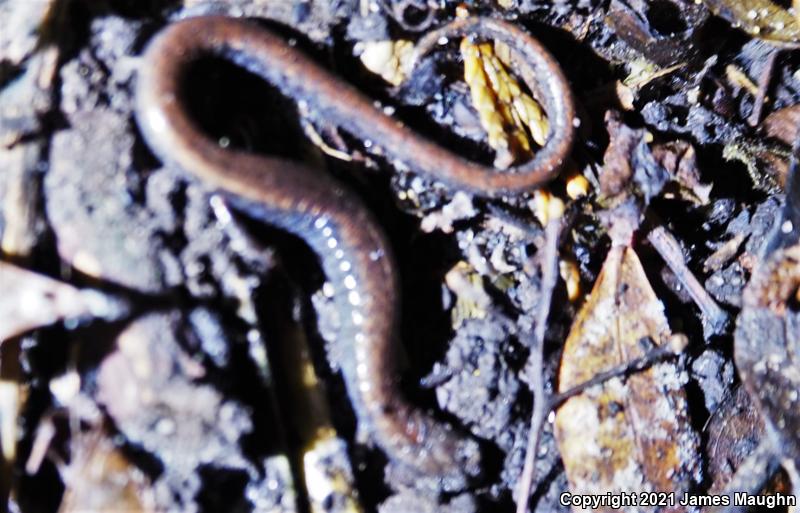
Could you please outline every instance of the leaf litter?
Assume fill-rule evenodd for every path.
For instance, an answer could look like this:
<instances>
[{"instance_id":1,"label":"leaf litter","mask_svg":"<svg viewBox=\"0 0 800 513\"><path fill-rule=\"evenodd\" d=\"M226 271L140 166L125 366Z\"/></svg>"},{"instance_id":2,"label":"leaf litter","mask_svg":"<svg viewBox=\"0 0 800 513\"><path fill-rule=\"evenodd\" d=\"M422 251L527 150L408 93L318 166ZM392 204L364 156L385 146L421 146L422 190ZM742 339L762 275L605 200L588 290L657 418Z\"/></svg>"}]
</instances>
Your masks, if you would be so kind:
<instances>
[{"instance_id":1,"label":"leaf litter","mask_svg":"<svg viewBox=\"0 0 800 513\"><path fill-rule=\"evenodd\" d=\"M288 262L275 264L271 250L286 243L268 234L263 248L197 184L153 163L129 122L134 58L146 35L170 17L215 13L263 18L285 26L313 54L378 97L386 110L418 123L432 140L463 148L466 156L502 167L530 158L547 135L546 116L518 83L501 46L467 40L447 42L410 77L402 69L410 45L426 28L473 10L518 21L554 51L581 102L578 149L561 177L537 193L518 198L478 198L431 183L394 164L367 157L363 147L305 111L304 130L341 176L361 167L352 183L371 198L401 253L412 321L402 329L412 334L409 386L420 376L432 410L441 409L497 453L484 481L457 497L418 492L413 480L355 437L335 376L340 351L332 342L312 358L335 406L331 411L343 459L351 458L359 493L352 496L379 511L511 511L564 511L557 499L564 490L784 491L797 485L794 266L797 240L764 250L776 220L792 192L789 151L797 135L798 80L794 55L781 49L797 46L795 6L760 0L559 2L544 9L540 1L510 0L480 6L410 0L367 2L290 1L178 2L170 6L109 1L64 11L85 28L73 43L58 38L50 2L15 10L13 1L0 5L21 21L0 37L0 109L2 218L3 283L28 290L37 312L19 316L21 303L6 303L2 368L15 361L21 368L0 377L13 399L0 401L3 416L24 419L15 431L3 423L4 476L14 475L12 500L39 511L49 495L29 491L50 488L63 509L80 508L82 493L101 488L136 509L214 510L235 508L296 512L305 485L274 428L293 416L262 399L286 392L263 344L281 336L263 328L277 317L262 310L262 298L291 297L280 317L318 326L323 339L333 317L322 290L305 303L317 277L301 252L290 249ZM252 129L246 115L234 131L258 150L262 128ZM324 492L312 500L342 513L350 508ZM320 458L315 479L343 461ZM392 179L383 181L372 170L390 167ZM246 103L256 88L232 101ZM130 396L138 411L118 399Z\"/></svg>"}]
</instances>

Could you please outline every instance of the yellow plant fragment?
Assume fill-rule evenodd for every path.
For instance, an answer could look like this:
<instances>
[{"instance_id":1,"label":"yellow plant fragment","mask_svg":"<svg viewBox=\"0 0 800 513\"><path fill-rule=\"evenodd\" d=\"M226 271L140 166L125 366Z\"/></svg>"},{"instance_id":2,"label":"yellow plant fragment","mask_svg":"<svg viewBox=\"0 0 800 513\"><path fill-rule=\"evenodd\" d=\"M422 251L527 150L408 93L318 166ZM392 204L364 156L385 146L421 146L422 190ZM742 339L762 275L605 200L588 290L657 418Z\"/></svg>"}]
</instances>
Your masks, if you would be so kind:
<instances>
[{"instance_id":1,"label":"yellow plant fragment","mask_svg":"<svg viewBox=\"0 0 800 513\"><path fill-rule=\"evenodd\" d=\"M400 85L406 78L407 63L411 60L413 54L414 46L412 42L407 40L385 41L371 41L358 44L359 58L368 70L379 75L386 81L395 86Z\"/></svg>"},{"instance_id":2,"label":"yellow plant fragment","mask_svg":"<svg viewBox=\"0 0 800 513\"><path fill-rule=\"evenodd\" d=\"M664 68L659 67L654 63L645 58L638 58L628 62L628 75L622 82L623 86L632 90L640 89L650 82L656 79L667 75L685 66L685 63L680 63Z\"/></svg>"},{"instance_id":3,"label":"yellow plant fragment","mask_svg":"<svg viewBox=\"0 0 800 513\"><path fill-rule=\"evenodd\" d=\"M523 91L515 78L507 72L508 60L503 60L503 54L510 52L506 46L494 46L490 43L475 43L466 37L462 40L460 48L464 64L464 72L465 80L469 87L473 104L478 112L481 124L487 132L489 145L496 151L495 166L499 168L506 168L524 157L530 156L532 149L530 139L540 146L544 146L549 128L544 111L532 97Z\"/></svg>"},{"instance_id":4,"label":"yellow plant fragment","mask_svg":"<svg viewBox=\"0 0 800 513\"><path fill-rule=\"evenodd\" d=\"M528 129L533 140L541 147L545 144L549 130L549 124L545 112L534 98L522 91L517 80L512 76L508 74L507 70L513 67L510 47L503 42L495 41L493 49L496 57L493 61L494 66L508 85L515 111Z\"/></svg>"},{"instance_id":5,"label":"yellow plant fragment","mask_svg":"<svg viewBox=\"0 0 800 513\"><path fill-rule=\"evenodd\" d=\"M566 190L568 197L572 199L577 199L586 196L589 192L591 186L588 180L580 173L576 172L575 174L567 175Z\"/></svg>"},{"instance_id":6,"label":"yellow plant fragment","mask_svg":"<svg viewBox=\"0 0 800 513\"><path fill-rule=\"evenodd\" d=\"M487 311L491 304L491 300L484 288L481 276L466 262L460 260L445 276L445 282L447 286L456 296L456 303L452 311L452 324L454 328L460 327L466 319L482 319L486 317Z\"/></svg>"},{"instance_id":7,"label":"yellow plant fragment","mask_svg":"<svg viewBox=\"0 0 800 513\"><path fill-rule=\"evenodd\" d=\"M559 272L566 285L568 299L572 302L577 301L579 298L581 293L580 280L580 273L576 262L572 259L561 259L559 262Z\"/></svg>"},{"instance_id":8,"label":"yellow plant fragment","mask_svg":"<svg viewBox=\"0 0 800 513\"><path fill-rule=\"evenodd\" d=\"M353 477L349 462L346 458L347 446L334 430L330 429L326 432L321 430L316 438L303 451L303 467L311 513L323 513L329 511L331 502L337 504L337 511L344 513L362 513L363 511L353 485Z\"/></svg>"},{"instance_id":9,"label":"yellow plant fragment","mask_svg":"<svg viewBox=\"0 0 800 513\"><path fill-rule=\"evenodd\" d=\"M2 450L2 461L7 464L13 464L16 459L16 450L18 434L18 428L17 424L22 406L28 394L28 388L19 384L14 380L6 380L4 379L0 381L0 450Z\"/></svg>"},{"instance_id":10,"label":"yellow plant fragment","mask_svg":"<svg viewBox=\"0 0 800 513\"><path fill-rule=\"evenodd\" d=\"M737 87L745 89L749 93L754 96L759 95L759 88L740 68L730 63L725 69L726 77L731 84Z\"/></svg>"},{"instance_id":11,"label":"yellow plant fragment","mask_svg":"<svg viewBox=\"0 0 800 513\"><path fill-rule=\"evenodd\" d=\"M541 188L534 191L533 196L533 200L529 202L529 205L542 226L546 225L548 221L548 211L549 203L553 195L546 189Z\"/></svg>"},{"instance_id":12,"label":"yellow plant fragment","mask_svg":"<svg viewBox=\"0 0 800 513\"><path fill-rule=\"evenodd\" d=\"M572 494L628 493L648 491L675 492L678 498L697 477L697 439L689 424L685 394L682 387L686 378L671 362L663 362L623 379L613 378L569 399L556 411L555 432ZM669 343L671 335L663 309L647 279L637 254L630 247L614 246L609 253L589 299L577 316L566 342L559 372L559 391L563 392L589 380L599 373L611 370L645 355L650 346ZM613 511L642 511L622 508ZM591 511L612 511L610 507ZM668 508L660 511L678 511Z\"/></svg>"}]
</instances>

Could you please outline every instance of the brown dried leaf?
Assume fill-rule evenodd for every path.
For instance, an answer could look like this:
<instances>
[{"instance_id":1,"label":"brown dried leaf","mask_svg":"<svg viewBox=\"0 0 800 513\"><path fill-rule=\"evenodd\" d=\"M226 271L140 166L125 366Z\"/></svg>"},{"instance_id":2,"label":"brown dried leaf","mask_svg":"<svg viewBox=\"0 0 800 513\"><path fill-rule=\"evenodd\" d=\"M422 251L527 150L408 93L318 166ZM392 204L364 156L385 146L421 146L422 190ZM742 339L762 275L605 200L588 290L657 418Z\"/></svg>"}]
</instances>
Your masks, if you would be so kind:
<instances>
[{"instance_id":1,"label":"brown dried leaf","mask_svg":"<svg viewBox=\"0 0 800 513\"><path fill-rule=\"evenodd\" d=\"M73 461L67 466L60 469L67 487L58 512L63 513L93 511L123 511L134 512L155 511L153 493L148 481L142 472L130 462L106 435L100 429L77 436L72 443Z\"/></svg>"},{"instance_id":2,"label":"brown dried leaf","mask_svg":"<svg viewBox=\"0 0 800 513\"><path fill-rule=\"evenodd\" d=\"M555 432L572 493L580 494L631 492L644 491L680 492L688 489L697 471L697 439L689 424L685 394L682 387L686 377L671 363L659 363L624 380L614 378L571 398L559 409L556 416ZM648 349L646 341L659 346L668 342L671 336L663 308L648 281L636 253L629 247L615 245L609 253L590 297L579 314L566 341L559 374L559 391L563 392L583 383L600 373L614 369L646 354Z\"/></svg>"},{"instance_id":3,"label":"brown dried leaf","mask_svg":"<svg viewBox=\"0 0 800 513\"><path fill-rule=\"evenodd\" d=\"M771 0L704 0L705 4L717 15L730 22L733 26L741 28L755 37L769 41L773 44L796 48L800 42L800 23L789 11Z\"/></svg>"},{"instance_id":4,"label":"brown dried leaf","mask_svg":"<svg viewBox=\"0 0 800 513\"><path fill-rule=\"evenodd\" d=\"M800 124L800 104L783 108L771 113L762 123L762 127L770 137L780 140L789 146L792 146L797 137Z\"/></svg>"},{"instance_id":5,"label":"brown dried leaf","mask_svg":"<svg viewBox=\"0 0 800 513\"><path fill-rule=\"evenodd\" d=\"M646 0L611 0L604 21L624 44L643 56L643 58L663 67L684 61L694 52L693 43L708 16L707 10L690 2L679 0L666 0L656 3ZM668 33L663 33L652 20L680 16L687 29ZM676 14L672 14L674 9Z\"/></svg>"},{"instance_id":6,"label":"brown dried leaf","mask_svg":"<svg viewBox=\"0 0 800 513\"><path fill-rule=\"evenodd\" d=\"M614 120L607 120L610 137L610 142L605 154L603 171L599 176L601 193L605 196L614 196L622 193L629 183L633 173L630 163L630 155L638 142L632 137L614 137L618 129L626 129L628 128Z\"/></svg>"},{"instance_id":7,"label":"brown dried leaf","mask_svg":"<svg viewBox=\"0 0 800 513\"><path fill-rule=\"evenodd\" d=\"M654 145L652 149L653 156L656 162L669 172L673 180L678 186L678 192L683 198L696 204L708 205L712 185L701 182L700 173L697 162L696 153L692 144L688 142L679 140L661 144Z\"/></svg>"},{"instance_id":8,"label":"brown dried leaf","mask_svg":"<svg viewBox=\"0 0 800 513\"><path fill-rule=\"evenodd\" d=\"M743 308L737 320L734 343L734 353L736 365L743 383L754 403L762 415L775 446L784 461L793 461L796 467L800 462L800 439L796 436L800 425L800 366L798 362L798 349L800 345L800 314L796 307L800 282L800 244L773 253L756 268L742 296Z\"/></svg>"},{"instance_id":9,"label":"brown dried leaf","mask_svg":"<svg viewBox=\"0 0 800 513\"><path fill-rule=\"evenodd\" d=\"M633 184L635 172L635 155L637 148L653 138L645 130L632 128L626 125L617 112L609 111L604 118L609 135L609 144L604 155L603 167L598 177L601 195L610 199L616 198L620 200L629 197Z\"/></svg>"},{"instance_id":10,"label":"brown dried leaf","mask_svg":"<svg viewBox=\"0 0 800 513\"><path fill-rule=\"evenodd\" d=\"M743 387L737 387L736 391L728 397L710 419L706 427L708 442L706 448L708 460L708 471L712 483L711 493L719 493L724 489L739 466L757 447L764 433L764 426L761 418Z\"/></svg>"}]
</instances>

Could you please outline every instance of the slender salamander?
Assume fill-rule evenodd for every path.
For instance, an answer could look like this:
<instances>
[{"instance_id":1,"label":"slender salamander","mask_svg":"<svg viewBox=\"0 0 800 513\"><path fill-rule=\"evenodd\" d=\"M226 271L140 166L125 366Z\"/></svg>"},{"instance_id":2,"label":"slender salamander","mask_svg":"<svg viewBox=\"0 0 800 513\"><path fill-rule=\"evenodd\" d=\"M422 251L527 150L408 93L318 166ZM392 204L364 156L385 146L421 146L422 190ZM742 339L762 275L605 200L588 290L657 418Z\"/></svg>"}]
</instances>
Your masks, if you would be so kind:
<instances>
[{"instance_id":1,"label":"slender salamander","mask_svg":"<svg viewBox=\"0 0 800 513\"><path fill-rule=\"evenodd\" d=\"M235 209L301 237L318 255L327 280L332 285L340 326L338 334L350 349L340 367L357 417L390 457L425 475L440 479L445 489L458 490L480 471L478 443L407 402L399 391L394 345L397 332L398 279L385 235L359 199L329 175L288 160L223 148L200 130L187 111L180 95L187 71L202 57L213 56L228 60L263 78L290 98L303 101L320 116L357 137L372 140L391 161L401 161L412 170L457 189L488 197L531 191L558 173L572 146L574 109L569 86L557 63L536 39L507 22L485 18L460 19L424 36L417 45L417 58L435 49L442 39L464 36L500 40L510 46L516 67L548 115L550 134L547 142L529 162L504 172L468 161L419 136L398 120L387 115L357 89L329 73L278 36L250 21L209 15L173 23L157 35L147 47L138 73L136 116L146 142L162 161L192 174L219 192Z\"/></svg>"}]
</instances>

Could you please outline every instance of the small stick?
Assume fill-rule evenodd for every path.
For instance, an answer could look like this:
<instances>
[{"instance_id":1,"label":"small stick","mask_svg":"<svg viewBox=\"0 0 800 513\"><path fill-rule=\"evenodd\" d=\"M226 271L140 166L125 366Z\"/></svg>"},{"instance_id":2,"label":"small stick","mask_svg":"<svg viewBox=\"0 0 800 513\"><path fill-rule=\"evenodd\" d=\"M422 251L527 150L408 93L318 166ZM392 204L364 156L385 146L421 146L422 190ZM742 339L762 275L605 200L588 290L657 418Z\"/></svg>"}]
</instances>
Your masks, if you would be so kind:
<instances>
[{"instance_id":1,"label":"small stick","mask_svg":"<svg viewBox=\"0 0 800 513\"><path fill-rule=\"evenodd\" d=\"M767 57L767 61L759 79L758 88L758 93L755 97L755 100L751 114L748 119L749 126L755 127L759 124L767 93L772 78L775 62L780 50L776 48L770 51Z\"/></svg>"},{"instance_id":2,"label":"small stick","mask_svg":"<svg viewBox=\"0 0 800 513\"><path fill-rule=\"evenodd\" d=\"M543 364L543 351L545 332L551 304L553 291L558 280L558 243L562 222L563 204L554 198L548 210L548 219L545 229L545 241L542 265L542 286L534 330L532 347L529 359L530 368L533 369L531 379L531 389L533 396L533 408L523 470L518 483L516 513L527 513L532 484L535 477L535 461L545 415L549 408L544 387ZM554 203L560 204L560 208Z\"/></svg>"},{"instance_id":3,"label":"small stick","mask_svg":"<svg viewBox=\"0 0 800 513\"><path fill-rule=\"evenodd\" d=\"M594 386L602 384L615 377L626 376L643 371L656 363L679 355L685 348L688 342L685 336L676 335L667 343L653 348L644 355L627 363L597 374L590 379L552 397L549 401L548 411L556 409L569 399L581 393Z\"/></svg>"},{"instance_id":4,"label":"small stick","mask_svg":"<svg viewBox=\"0 0 800 513\"><path fill-rule=\"evenodd\" d=\"M647 238L661 256L680 282L684 286L695 303L701 311L703 316L703 330L706 337L723 333L729 324L730 319L728 313L719 306L700 283L685 263L684 257L676 238L665 228L659 225L649 233Z\"/></svg>"}]
</instances>

